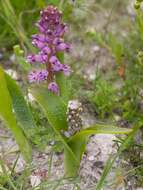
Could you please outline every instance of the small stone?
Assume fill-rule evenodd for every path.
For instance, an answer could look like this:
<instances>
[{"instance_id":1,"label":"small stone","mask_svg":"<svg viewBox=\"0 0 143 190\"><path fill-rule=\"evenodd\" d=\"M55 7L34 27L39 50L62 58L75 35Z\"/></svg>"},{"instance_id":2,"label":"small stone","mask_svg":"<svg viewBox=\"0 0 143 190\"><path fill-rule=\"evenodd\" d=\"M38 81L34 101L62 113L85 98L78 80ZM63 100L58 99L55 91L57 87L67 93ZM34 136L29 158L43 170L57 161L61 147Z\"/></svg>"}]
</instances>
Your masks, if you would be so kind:
<instances>
[{"instance_id":1,"label":"small stone","mask_svg":"<svg viewBox=\"0 0 143 190\"><path fill-rule=\"evenodd\" d=\"M3 54L1 52L0 54L0 59L4 58L3 57Z\"/></svg>"},{"instance_id":2,"label":"small stone","mask_svg":"<svg viewBox=\"0 0 143 190\"><path fill-rule=\"evenodd\" d=\"M9 59L10 59L11 62L15 62L15 58L16 60L15 55L16 54L12 54Z\"/></svg>"},{"instance_id":3,"label":"small stone","mask_svg":"<svg viewBox=\"0 0 143 190\"><path fill-rule=\"evenodd\" d=\"M122 118L118 115L114 115L115 122L116 121L120 121L121 119Z\"/></svg>"},{"instance_id":4,"label":"small stone","mask_svg":"<svg viewBox=\"0 0 143 190\"><path fill-rule=\"evenodd\" d=\"M90 74L89 77L90 80L95 80L96 76L95 74Z\"/></svg>"},{"instance_id":5,"label":"small stone","mask_svg":"<svg viewBox=\"0 0 143 190\"><path fill-rule=\"evenodd\" d=\"M10 75L13 79L18 80L18 77L17 72L11 69L7 69L9 70L6 70L6 73Z\"/></svg>"},{"instance_id":6,"label":"small stone","mask_svg":"<svg viewBox=\"0 0 143 190\"><path fill-rule=\"evenodd\" d=\"M88 160L93 161L95 159L94 156L90 156L89 155Z\"/></svg>"},{"instance_id":7,"label":"small stone","mask_svg":"<svg viewBox=\"0 0 143 190\"><path fill-rule=\"evenodd\" d=\"M30 101L31 102L35 100L32 94L29 92L28 94L28 98Z\"/></svg>"},{"instance_id":8,"label":"small stone","mask_svg":"<svg viewBox=\"0 0 143 190\"><path fill-rule=\"evenodd\" d=\"M34 187L38 186L41 182L41 181L40 177L35 175L31 175L30 178L31 186Z\"/></svg>"},{"instance_id":9,"label":"small stone","mask_svg":"<svg viewBox=\"0 0 143 190\"><path fill-rule=\"evenodd\" d=\"M65 130L64 134L66 137L70 137L70 133L66 131Z\"/></svg>"},{"instance_id":10,"label":"small stone","mask_svg":"<svg viewBox=\"0 0 143 190\"><path fill-rule=\"evenodd\" d=\"M100 47L99 46L95 46L91 49L93 49L93 52L99 52L100 51Z\"/></svg>"},{"instance_id":11,"label":"small stone","mask_svg":"<svg viewBox=\"0 0 143 190\"><path fill-rule=\"evenodd\" d=\"M52 147L55 143L55 141L52 141L48 143L51 145Z\"/></svg>"}]
</instances>

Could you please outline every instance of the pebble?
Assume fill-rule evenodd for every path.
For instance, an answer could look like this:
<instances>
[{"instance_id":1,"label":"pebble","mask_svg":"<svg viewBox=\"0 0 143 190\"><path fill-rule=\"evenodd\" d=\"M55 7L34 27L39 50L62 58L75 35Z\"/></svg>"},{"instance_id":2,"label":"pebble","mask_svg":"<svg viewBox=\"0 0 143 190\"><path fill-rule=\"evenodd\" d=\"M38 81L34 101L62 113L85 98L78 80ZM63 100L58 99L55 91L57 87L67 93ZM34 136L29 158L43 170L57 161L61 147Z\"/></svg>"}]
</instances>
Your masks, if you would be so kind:
<instances>
[{"instance_id":1,"label":"pebble","mask_svg":"<svg viewBox=\"0 0 143 190\"><path fill-rule=\"evenodd\" d=\"M93 161L95 159L94 156L90 156L89 155L88 160Z\"/></svg>"},{"instance_id":2,"label":"pebble","mask_svg":"<svg viewBox=\"0 0 143 190\"><path fill-rule=\"evenodd\" d=\"M15 61L15 54L12 54L9 59L12 63L13 62Z\"/></svg>"},{"instance_id":3,"label":"pebble","mask_svg":"<svg viewBox=\"0 0 143 190\"><path fill-rule=\"evenodd\" d=\"M28 94L28 98L30 102L34 101L35 100L33 96L29 91Z\"/></svg>"},{"instance_id":4,"label":"pebble","mask_svg":"<svg viewBox=\"0 0 143 190\"><path fill-rule=\"evenodd\" d=\"M11 69L7 69L6 72L8 74L15 80L18 80L18 75L16 71Z\"/></svg>"},{"instance_id":5,"label":"pebble","mask_svg":"<svg viewBox=\"0 0 143 190\"><path fill-rule=\"evenodd\" d=\"M30 178L31 186L34 187L38 186L41 182L41 181L40 177L35 175L31 175Z\"/></svg>"},{"instance_id":6,"label":"pebble","mask_svg":"<svg viewBox=\"0 0 143 190\"><path fill-rule=\"evenodd\" d=\"M3 57L3 54L1 52L0 55L0 61Z\"/></svg>"},{"instance_id":7,"label":"pebble","mask_svg":"<svg viewBox=\"0 0 143 190\"><path fill-rule=\"evenodd\" d=\"M101 51L100 50L100 47L98 46L94 46L92 49L94 53L97 52Z\"/></svg>"}]
</instances>

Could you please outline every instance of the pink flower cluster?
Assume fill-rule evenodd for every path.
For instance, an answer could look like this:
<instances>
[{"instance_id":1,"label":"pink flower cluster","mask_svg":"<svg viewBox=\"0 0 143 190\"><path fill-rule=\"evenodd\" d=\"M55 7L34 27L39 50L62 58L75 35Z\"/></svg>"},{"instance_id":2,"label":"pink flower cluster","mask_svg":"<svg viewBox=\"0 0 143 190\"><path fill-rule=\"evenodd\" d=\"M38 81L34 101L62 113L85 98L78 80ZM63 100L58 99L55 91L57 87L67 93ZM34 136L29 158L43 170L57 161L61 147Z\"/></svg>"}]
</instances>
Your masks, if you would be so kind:
<instances>
[{"instance_id":1,"label":"pink flower cluster","mask_svg":"<svg viewBox=\"0 0 143 190\"><path fill-rule=\"evenodd\" d=\"M62 72L66 75L68 76L70 74L70 70L69 66L61 63L57 56L57 53L65 51L68 52L71 46L67 43L65 43L63 38L64 34L67 30L67 25L63 23L61 18L62 16L61 12L55 7L53 6L48 6L47 8L40 12L41 17L37 24L36 24L40 32L39 33L32 36L32 44L39 49L39 53L35 54L28 55L27 60L30 64L36 63L44 64L45 66L45 70L39 70L31 71L29 74L29 81L32 82L38 82L38 83L42 81L47 80L48 84L48 89L56 94L59 94L59 88L56 82L55 81L55 74L58 72Z\"/></svg>"}]
</instances>

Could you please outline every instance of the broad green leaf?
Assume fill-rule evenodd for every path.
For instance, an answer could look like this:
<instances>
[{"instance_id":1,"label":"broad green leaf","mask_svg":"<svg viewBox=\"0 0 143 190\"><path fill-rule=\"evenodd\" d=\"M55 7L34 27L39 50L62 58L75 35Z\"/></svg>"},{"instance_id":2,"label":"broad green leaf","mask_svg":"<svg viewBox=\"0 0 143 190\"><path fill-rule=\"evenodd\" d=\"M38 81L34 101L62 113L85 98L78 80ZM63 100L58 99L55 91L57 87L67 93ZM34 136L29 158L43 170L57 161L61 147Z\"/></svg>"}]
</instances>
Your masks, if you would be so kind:
<instances>
[{"instance_id":1,"label":"broad green leaf","mask_svg":"<svg viewBox=\"0 0 143 190\"><path fill-rule=\"evenodd\" d=\"M82 136L86 136L94 134L127 134L131 132L132 130L133 129L123 128L112 126L101 125L96 124L86 129L84 129L79 132L72 137L71 137L70 141L74 141L76 139L80 138Z\"/></svg>"},{"instance_id":2,"label":"broad green leaf","mask_svg":"<svg viewBox=\"0 0 143 190\"><path fill-rule=\"evenodd\" d=\"M5 81L5 76L4 72L2 68L0 68L0 115L1 117L12 132L15 138L17 143L19 146L20 150L22 153L26 161L30 161L31 159L31 147L30 147L26 138L24 135L22 130L17 124L15 116L12 110L13 109L12 105L12 101L8 90L7 88L6 79Z\"/></svg>"},{"instance_id":3,"label":"broad green leaf","mask_svg":"<svg viewBox=\"0 0 143 190\"><path fill-rule=\"evenodd\" d=\"M64 158L65 169L66 175L69 177L73 177L77 175L80 163L80 161L85 150L88 139L89 136L95 134L127 134L131 132L133 130L129 129L121 128L112 126L100 125L95 125L91 127L90 128L84 129L79 132L73 136L69 139L68 144L72 150L73 153L75 154L78 161L79 162L74 162L76 161L71 159L73 158L70 156L70 154L66 148L65 150L65 160Z\"/></svg>"},{"instance_id":4,"label":"broad green leaf","mask_svg":"<svg viewBox=\"0 0 143 190\"><path fill-rule=\"evenodd\" d=\"M71 154L65 147L64 152L64 164L65 176L68 177L76 177L78 175L78 171L80 164L81 159L86 147L88 139L88 135L86 138L85 136L83 137L81 136L80 138L75 140L76 141L69 141L68 144L72 151L76 156L76 159L78 160L74 160L71 156Z\"/></svg>"},{"instance_id":5,"label":"broad green leaf","mask_svg":"<svg viewBox=\"0 0 143 190\"><path fill-rule=\"evenodd\" d=\"M35 123L31 112L27 104L21 91L19 87L13 79L7 74L5 74L6 81L7 83L7 87L11 96L12 101L14 110L16 117L27 137L31 137L33 132L33 129L36 128L36 124Z\"/></svg>"},{"instance_id":6,"label":"broad green leaf","mask_svg":"<svg viewBox=\"0 0 143 190\"><path fill-rule=\"evenodd\" d=\"M47 90L47 88L41 87L42 88L36 87L31 89L30 90L31 94L33 95L36 100L40 105L45 113L45 114L47 117L50 124L53 128L55 132L59 137L65 148L70 154L70 155L75 162L76 164L77 162L77 160L74 154L71 149L68 145L67 143L60 133L60 130L66 130L68 126L67 127L66 115L66 111L67 107L66 106L59 96L57 96Z\"/></svg>"},{"instance_id":7,"label":"broad green leaf","mask_svg":"<svg viewBox=\"0 0 143 190\"><path fill-rule=\"evenodd\" d=\"M48 89L44 87L38 88L40 87L35 87L30 90L30 91L40 105L43 107L46 114L48 118L50 124L56 128L56 130L62 130L60 129L66 130L68 126L67 127L66 114L67 108L66 106L60 97L48 91Z\"/></svg>"}]
</instances>

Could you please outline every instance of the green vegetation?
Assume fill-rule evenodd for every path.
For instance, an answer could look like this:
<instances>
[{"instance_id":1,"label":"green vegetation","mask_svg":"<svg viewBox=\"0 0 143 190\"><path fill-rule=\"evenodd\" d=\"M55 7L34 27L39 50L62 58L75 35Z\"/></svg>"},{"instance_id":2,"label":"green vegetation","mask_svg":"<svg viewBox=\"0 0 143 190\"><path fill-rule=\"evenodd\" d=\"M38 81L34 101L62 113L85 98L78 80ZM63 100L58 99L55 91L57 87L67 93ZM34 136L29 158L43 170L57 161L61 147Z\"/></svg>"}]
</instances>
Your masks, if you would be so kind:
<instances>
[{"instance_id":1,"label":"green vegetation","mask_svg":"<svg viewBox=\"0 0 143 190\"><path fill-rule=\"evenodd\" d=\"M143 143L142 139L143 113L143 14L140 7L140 2L136 0L135 7L131 6L131 2L119 0L115 1L96 0L59 0L61 1L53 0L24 0L20 2L17 0L0 0L0 54L2 54L2 58L0 58L0 114L3 120L2 127L6 125L12 132L18 145L20 151L15 152L15 161L11 167L4 159L10 154L0 153L0 190L21 190L25 189L30 190L53 190L62 187L66 184L71 185L73 190L81 189L79 176L75 178L77 175L81 159L91 135L99 133L112 134L122 134L117 136L115 143L118 151L110 156L104 168L99 181L93 185L91 189L101 190L105 187L118 189L122 182L128 188L128 178L134 178L135 182L133 188L143 187L143 164L142 159ZM56 78L61 90L61 97L56 97L50 93L47 93L47 89L35 86L29 87L28 85L27 74L32 66L27 63L25 58L29 52L36 52L36 49L31 45L30 36L37 32L34 25L39 16L39 11L50 4L53 4L63 11L64 21L66 21L70 27L69 32L66 37L68 41L72 43L72 48L70 53L64 56L60 54L58 57L71 67L73 71L68 80L60 73ZM80 131L68 138L63 135L63 131L68 129L67 117L66 112L69 99L79 99L90 114L94 116L95 120L105 124L96 124ZM32 149L43 154L48 146L48 150L49 160L47 164L48 178L42 179L40 184L32 188L29 181L31 175L35 168L34 164L30 161L33 159ZM64 159L65 175L57 180L50 178L52 169L53 155L57 155L64 152ZM17 173L15 169L20 158L20 152L21 152L27 163L21 172ZM12 69L18 72L20 76L20 80L15 81L4 71L8 69ZM115 174L111 181L107 181L111 172ZM117 170L115 167L116 160L120 160ZM14 55L14 61L11 62L10 55ZM29 93L34 99L34 101L29 99ZM127 167L123 162L128 162Z\"/></svg>"}]
</instances>

